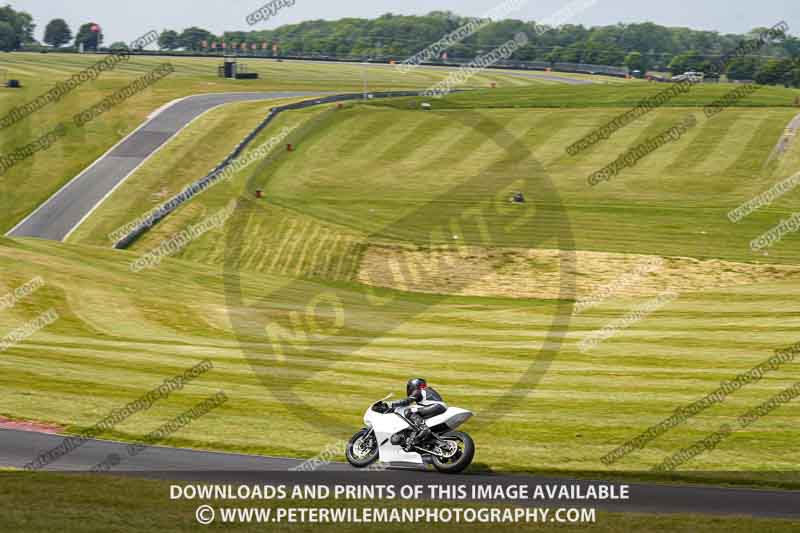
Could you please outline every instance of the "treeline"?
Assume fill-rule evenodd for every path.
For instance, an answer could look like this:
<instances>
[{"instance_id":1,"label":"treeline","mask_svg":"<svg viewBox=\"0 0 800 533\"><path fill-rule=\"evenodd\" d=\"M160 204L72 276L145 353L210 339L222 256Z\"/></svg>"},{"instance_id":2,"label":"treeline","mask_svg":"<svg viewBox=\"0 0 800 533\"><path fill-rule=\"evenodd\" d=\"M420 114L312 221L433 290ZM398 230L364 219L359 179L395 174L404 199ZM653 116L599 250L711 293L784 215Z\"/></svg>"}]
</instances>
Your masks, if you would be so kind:
<instances>
[{"instance_id":1,"label":"treeline","mask_svg":"<svg viewBox=\"0 0 800 533\"><path fill-rule=\"evenodd\" d=\"M488 25L445 51L442 59L453 61L470 60L512 39L517 32L525 32L530 43L513 54L511 60L577 63L620 66L644 72L651 70L681 73L691 70L713 72L710 66L746 39L755 39L768 28L755 28L748 34L721 34L717 32L660 26L651 22L594 27L567 24L556 28L542 27L531 21L503 20ZM450 12L435 11L423 16L406 16L387 14L375 19L348 18L335 21L316 20L282 26L273 30L228 32L218 36L200 28L169 32L171 47L203 52L224 42L228 48L266 50L267 56L276 53L282 55L389 60L403 60L473 20ZM782 83L800 85L800 72L793 58L800 56L800 38L782 34L752 55L734 59L727 64L724 73L733 79L755 79L765 83Z\"/></svg>"},{"instance_id":2,"label":"treeline","mask_svg":"<svg viewBox=\"0 0 800 533\"><path fill-rule=\"evenodd\" d=\"M33 34L36 27L30 14L23 11L16 11L9 5L0 8L0 51L13 51L39 46ZM103 35L100 26L91 21L82 25L73 39L72 31L63 19L57 18L50 21L45 28L44 42L55 48L72 43L76 48L83 43L85 50L97 50L103 42Z\"/></svg>"},{"instance_id":3,"label":"treeline","mask_svg":"<svg viewBox=\"0 0 800 533\"><path fill-rule=\"evenodd\" d=\"M510 60L594 64L626 67L644 72L650 70L680 73L690 70L712 72L710 66L745 40L755 38L768 28L754 28L748 35L722 34L717 32L660 26L651 22L594 27L568 24L555 28L539 26L534 22L508 19L489 24L445 51L440 59L450 61L467 61L492 50L524 31L530 42L512 55ZM243 50L269 56L278 55L324 57L345 59L404 60L473 20L450 12L435 11L426 15L414 16L386 14L375 19L347 18L334 21L315 20L279 27L273 30L226 32L220 36L197 26L178 31L167 29L160 33L158 47L163 50L184 50L194 52L222 51ZM729 61L724 71L729 78L800 86L800 67L794 58L800 56L800 38L782 34L752 54ZM44 41L56 48L69 44L77 48L81 43L86 50L101 49L103 40L102 30L94 23L83 24L74 39L70 29L62 19L54 19L47 25ZM17 49L35 42L32 36L34 25L30 16L7 7L0 9L0 49ZM113 43L110 48L124 48L126 43Z\"/></svg>"},{"instance_id":4,"label":"treeline","mask_svg":"<svg viewBox=\"0 0 800 533\"><path fill-rule=\"evenodd\" d=\"M503 20L489 25L446 51L449 59L471 59L513 38L516 33L525 31L531 42L513 55L515 60L586 63L620 66L633 66L640 70L668 70L674 59L693 52L703 60L712 61L735 47L748 36L661 26L650 22L587 28L581 25L564 25L557 28L540 27L536 23L517 20ZM388 14L375 19L343 19L335 21L318 20L283 26L272 30L245 32L226 32L223 37L227 40L258 43L264 41L279 42L282 52L289 54L393 58L402 60L472 20L449 12L433 12L423 16L404 16ZM788 37L765 47L760 53L767 56L787 57L800 54L800 39ZM754 28L751 35L755 36L767 28Z\"/></svg>"}]
</instances>

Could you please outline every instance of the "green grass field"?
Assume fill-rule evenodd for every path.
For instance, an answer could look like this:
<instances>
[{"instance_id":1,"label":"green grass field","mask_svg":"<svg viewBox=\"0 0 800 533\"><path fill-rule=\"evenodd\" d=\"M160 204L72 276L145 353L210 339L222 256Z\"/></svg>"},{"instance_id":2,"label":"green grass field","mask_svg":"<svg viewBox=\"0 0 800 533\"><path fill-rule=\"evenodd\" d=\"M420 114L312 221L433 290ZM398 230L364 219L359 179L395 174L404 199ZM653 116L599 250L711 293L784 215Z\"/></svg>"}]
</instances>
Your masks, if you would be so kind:
<instances>
[{"instance_id":1,"label":"green grass field","mask_svg":"<svg viewBox=\"0 0 800 533\"><path fill-rule=\"evenodd\" d=\"M411 293L377 293L394 299L378 316L364 301L359 286L295 281L273 275L242 275L243 303L233 308L226 300L218 268L166 259L159 268L132 275L127 268L137 254L83 246L68 246L28 241L4 241L0 251L3 280L10 288L39 273L48 285L1 317L3 330L11 330L53 306L62 318L28 341L6 352L0 364L6 393L2 415L67 424L74 431L205 357L213 359L216 368L175 398L125 422L111 437L134 439L216 390L224 389L232 401L186 429L170 444L307 457L358 427L363 409L373 400L398 389L408 374L429 375L451 403L475 409L479 461L501 470L600 470L599 456L672 413L677 406L699 399L725 380L769 357L774 348L788 345L797 326L792 283L773 283L686 294L668 307L584 355L577 349L581 338L629 310L638 299L620 298L572 319L563 345L533 394L499 419L489 407L523 376L546 337L557 305L541 300L511 300L470 297L442 298ZM767 471L752 478L770 477L768 472L791 469L800 458L785 444L796 438L797 405L790 404L745 431L738 432L716 450L693 461L690 469ZM619 471L644 469L789 386L797 379L791 364L743 390L616 465ZM287 347L285 362L272 357L264 327L272 322L291 328L291 311L305 312L310 299L320 294L335 294L345 309L346 327L338 336ZM296 420L291 405L285 405L258 381L261 371L298 391L310 405L336 421L329 427ZM246 358L230 327L231 316L251 357Z\"/></svg>"},{"instance_id":2,"label":"green grass field","mask_svg":"<svg viewBox=\"0 0 800 533\"><path fill-rule=\"evenodd\" d=\"M436 108L459 109L484 108L525 108L534 107L557 108L628 108L636 106L642 99L654 96L671 88L671 84L643 82L637 79L621 82L587 85L555 85L537 86L535 91L522 87L502 87L492 91L470 92L449 95L445 98L434 100ZM730 83L696 85L686 92L668 100L664 105L670 107L700 106L710 104L738 86ZM757 91L739 101L737 105L749 107L795 107L798 90L775 87L761 87ZM372 104L403 109L427 99L410 96Z\"/></svg>"},{"instance_id":3,"label":"green grass field","mask_svg":"<svg viewBox=\"0 0 800 533\"><path fill-rule=\"evenodd\" d=\"M260 74L260 80L223 80L217 76L217 67L221 62L220 58L210 59L155 57L134 57L70 93L59 102L48 106L9 128L0 131L0 151L6 153L33 141L62 122L69 122L66 136L48 150L14 167L0 177L0 232L4 233L53 193L146 119L149 113L175 99L192 94L222 92L283 91L288 90L350 92L362 92L365 67L361 65L294 62L277 62L270 60L244 60L250 70ZM13 53L0 56L0 70L5 70L8 78L20 79L24 87L18 90L0 89L0 117L16 106L26 104L56 85L105 57L98 55ZM72 116L149 72L162 62L171 62L176 71L85 127L80 129L71 122ZM370 91L424 89L447 77L447 69L419 69L404 75L385 65L371 65L365 68ZM500 87L549 83L491 70L472 78L467 87L487 87L494 80Z\"/></svg>"},{"instance_id":4,"label":"green grass field","mask_svg":"<svg viewBox=\"0 0 800 533\"><path fill-rule=\"evenodd\" d=\"M800 168L800 150L794 144L782 158L765 165L775 144L798 109L790 106L795 91L767 89L708 122L699 107L720 97L720 87L697 88L691 99L655 111L574 158L564 148L659 88L635 82L629 86L535 87L456 95L433 101L433 111L420 110L415 99L285 113L252 144L263 143L285 126L298 127L294 153L283 150L261 168L251 167L189 202L124 252L110 250L107 235L198 177L222 158L213 135L234 139L249 128L230 120L230 113L260 114L269 104L239 104L217 110L191 126L129 179L64 245L26 240L0 240L1 294L39 274L48 285L16 308L0 313L1 331L8 331L54 306L62 319L0 357L5 398L1 415L58 423L76 431L175 373L209 356L216 368L171 400L127 421L108 437L134 440L214 391L224 389L232 401L181 432L169 444L307 458L359 428L365 406L390 391L399 393L409 375L425 375L450 403L475 410L477 418L466 427L478 441L478 462L499 470L586 473L606 470L599 457L783 348L799 341L797 234L788 236L765 255L750 252L748 242L792 212L796 191L734 225L725 214ZM686 477L794 485L800 408L792 402L682 467ZM796 382L795 364L787 364L612 466L614 474L646 470ZM179 231L223 208L234 198L241 202L226 228L205 234L156 269L131 274L130 263ZM335 336L316 335L287 345L281 359L272 353L271 323L290 331L320 296L340 302L345 316ZM606 183L589 188L586 177L647 138L669 128L691 112L699 126ZM681 297L584 354L581 340L667 289ZM576 317L568 317L571 304L634 270L639 261L663 256L666 266ZM286 385L329 421L324 424L299 416L281 387L275 395L260 381L264 376ZM505 397L520 380L536 389L523 398ZM530 200L523 207L509 204L508 195L522 189ZM325 308L320 320L335 324L336 314ZM198 85L187 74L186 91ZM364 298L374 284L375 298Z\"/></svg>"}]
</instances>

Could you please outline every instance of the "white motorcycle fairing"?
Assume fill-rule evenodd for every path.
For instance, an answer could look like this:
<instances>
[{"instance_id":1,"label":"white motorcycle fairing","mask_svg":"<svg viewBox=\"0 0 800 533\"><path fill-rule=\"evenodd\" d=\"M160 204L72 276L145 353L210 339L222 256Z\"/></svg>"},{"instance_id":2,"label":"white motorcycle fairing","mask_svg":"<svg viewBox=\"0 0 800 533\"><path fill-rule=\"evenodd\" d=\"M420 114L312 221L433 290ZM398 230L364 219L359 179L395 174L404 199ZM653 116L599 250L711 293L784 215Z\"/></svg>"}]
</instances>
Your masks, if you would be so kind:
<instances>
[{"instance_id":1,"label":"white motorcycle fairing","mask_svg":"<svg viewBox=\"0 0 800 533\"><path fill-rule=\"evenodd\" d=\"M367 428L372 428L375 434L379 448L379 461L386 463L402 462L420 465L424 464L421 453L404 451L401 445L392 445L391 440L392 435L410 427L410 425L401 414L404 408L398 408L388 413L378 413L370 407L364 415L364 422ZM460 408L448 407L444 413L425 420L426 425L431 428L444 424L451 430L456 428L473 416L471 412Z\"/></svg>"},{"instance_id":2,"label":"white motorcycle fairing","mask_svg":"<svg viewBox=\"0 0 800 533\"><path fill-rule=\"evenodd\" d=\"M430 418L425 421L428 427L434 427L443 424L447 425L452 431L473 416L472 412L462 409L454 407L449 407L444 413Z\"/></svg>"}]
</instances>

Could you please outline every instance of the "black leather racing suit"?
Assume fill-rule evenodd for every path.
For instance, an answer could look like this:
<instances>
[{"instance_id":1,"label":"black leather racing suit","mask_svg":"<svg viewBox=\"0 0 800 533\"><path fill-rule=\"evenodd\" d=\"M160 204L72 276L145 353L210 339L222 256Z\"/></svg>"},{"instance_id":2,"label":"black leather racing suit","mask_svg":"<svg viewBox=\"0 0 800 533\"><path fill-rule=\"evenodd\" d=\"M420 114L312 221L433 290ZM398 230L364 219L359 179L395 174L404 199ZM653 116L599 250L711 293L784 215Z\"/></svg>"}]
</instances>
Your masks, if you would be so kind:
<instances>
[{"instance_id":1,"label":"black leather racing suit","mask_svg":"<svg viewBox=\"0 0 800 533\"><path fill-rule=\"evenodd\" d=\"M417 389L412 395L405 399L391 403L392 408L408 406L412 404L417 404L418 408L414 410L408 408L405 412L405 416L417 426L412 441L417 444L428 438L430 431L425 424L424 420L436 416L445 412L447 408L441 396L436 390L430 387L422 389Z\"/></svg>"}]
</instances>

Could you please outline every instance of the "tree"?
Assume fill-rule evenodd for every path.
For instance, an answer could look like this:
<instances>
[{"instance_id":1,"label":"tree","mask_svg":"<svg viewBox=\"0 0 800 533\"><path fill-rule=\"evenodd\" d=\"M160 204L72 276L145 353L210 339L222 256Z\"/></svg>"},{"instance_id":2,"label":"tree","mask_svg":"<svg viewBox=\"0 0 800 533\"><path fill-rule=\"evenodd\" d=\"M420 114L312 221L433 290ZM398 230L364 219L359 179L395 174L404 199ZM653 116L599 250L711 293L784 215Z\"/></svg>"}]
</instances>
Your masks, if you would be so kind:
<instances>
[{"instance_id":1,"label":"tree","mask_svg":"<svg viewBox=\"0 0 800 533\"><path fill-rule=\"evenodd\" d=\"M625 55L624 51L615 46L613 46L599 51L596 55L595 63L603 65L607 65L620 66L624 64Z\"/></svg>"},{"instance_id":2,"label":"tree","mask_svg":"<svg viewBox=\"0 0 800 533\"><path fill-rule=\"evenodd\" d=\"M643 52L653 50L658 50L664 53L674 51L674 44L671 29L657 25L651 22L632 24L624 25L624 30L619 37L619 44L626 52L637 51Z\"/></svg>"},{"instance_id":3,"label":"tree","mask_svg":"<svg viewBox=\"0 0 800 533\"><path fill-rule=\"evenodd\" d=\"M791 57L795 57L800 55L800 39L793 37L787 37L783 43L783 47L786 53Z\"/></svg>"},{"instance_id":4,"label":"tree","mask_svg":"<svg viewBox=\"0 0 800 533\"><path fill-rule=\"evenodd\" d=\"M8 23L0 20L0 50L5 51L10 51L16 49L17 45L17 35L13 27Z\"/></svg>"},{"instance_id":5,"label":"tree","mask_svg":"<svg viewBox=\"0 0 800 533\"><path fill-rule=\"evenodd\" d=\"M793 81L793 71L794 65L792 60L784 60L772 59L762 64L755 76L755 81L760 84L768 85L785 84L791 84Z\"/></svg>"},{"instance_id":6,"label":"tree","mask_svg":"<svg viewBox=\"0 0 800 533\"><path fill-rule=\"evenodd\" d=\"M552 49L550 53L546 54L545 61L552 62L561 62L561 57L564 52L564 48L560 47L561 46L557 46Z\"/></svg>"},{"instance_id":7,"label":"tree","mask_svg":"<svg viewBox=\"0 0 800 533\"><path fill-rule=\"evenodd\" d=\"M697 71L702 69L703 61L699 54L695 50L691 50L678 55L673 58L668 67L673 74L681 74L688 71Z\"/></svg>"},{"instance_id":8,"label":"tree","mask_svg":"<svg viewBox=\"0 0 800 533\"><path fill-rule=\"evenodd\" d=\"M82 42L85 50L97 50L103 41L103 35L102 31L93 31L94 27L100 28L95 23L91 22L81 26L75 39L75 46L79 47Z\"/></svg>"},{"instance_id":9,"label":"tree","mask_svg":"<svg viewBox=\"0 0 800 533\"><path fill-rule=\"evenodd\" d=\"M754 80L759 65L757 59L752 57L744 57L740 58L736 58L729 63L726 70L727 77L732 80Z\"/></svg>"},{"instance_id":10,"label":"tree","mask_svg":"<svg viewBox=\"0 0 800 533\"><path fill-rule=\"evenodd\" d=\"M202 41L209 41L214 39L214 35L206 30L196 27L191 27L184 30L179 37L179 45L188 50L196 51L202 49Z\"/></svg>"},{"instance_id":11,"label":"tree","mask_svg":"<svg viewBox=\"0 0 800 533\"><path fill-rule=\"evenodd\" d=\"M626 57L624 62L630 71L634 71L637 70L642 72L642 73L646 72L648 68L646 60L643 55L639 52L630 52Z\"/></svg>"},{"instance_id":12,"label":"tree","mask_svg":"<svg viewBox=\"0 0 800 533\"><path fill-rule=\"evenodd\" d=\"M638 52L643 63L638 70L655 69L665 70L674 58L678 58L672 66L678 74L688 70L703 70L708 78L714 74L707 66L706 57L714 61L726 52L735 50L742 41L753 37L746 35L722 34L685 28L671 28L648 22L640 24L619 24L587 28L581 25L566 24L555 28L539 27L533 22L506 19L495 21L456 43L448 43L446 51L449 59L470 60L511 40L516 32L525 32L531 39L529 44L515 52L514 58L521 60L554 59L561 62L578 62L617 65L624 65L629 54ZM270 43L267 54L274 43L279 43L281 55L304 54L357 58L377 57L402 61L415 55L471 20L448 12L435 11L425 15L406 15L386 14L374 19L346 18L334 21L311 20L267 30L226 32L224 36L226 43ZM184 47L190 50L199 50L203 41L220 40L201 28L192 27L176 34L165 30L159 41L162 48ZM759 55L784 57L797 48L800 54L800 41L788 36L758 50ZM425 60L436 60L444 50L440 48L437 53Z\"/></svg>"},{"instance_id":13,"label":"tree","mask_svg":"<svg viewBox=\"0 0 800 533\"><path fill-rule=\"evenodd\" d=\"M559 62L576 63L580 63L583 59L585 55L584 46L580 43L574 43L559 52Z\"/></svg>"},{"instance_id":14,"label":"tree","mask_svg":"<svg viewBox=\"0 0 800 533\"><path fill-rule=\"evenodd\" d=\"M159 49L174 50L180 47L179 36L178 32L171 30L164 30L159 36L158 43Z\"/></svg>"},{"instance_id":15,"label":"tree","mask_svg":"<svg viewBox=\"0 0 800 533\"><path fill-rule=\"evenodd\" d=\"M673 57L670 53L656 53L651 50L647 55L648 66L648 70L658 71L660 72L668 70L668 64L672 61Z\"/></svg>"},{"instance_id":16,"label":"tree","mask_svg":"<svg viewBox=\"0 0 800 533\"><path fill-rule=\"evenodd\" d=\"M72 33L66 21L63 19L58 18L50 21L46 27L44 37L44 42L56 48L68 43L72 40Z\"/></svg>"},{"instance_id":17,"label":"tree","mask_svg":"<svg viewBox=\"0 0 800 533\"><path fill-rule=\"evenodd\" d=\"M110 49L113 51L124 50L128 50L129 48L127 43L120 41L118 41L111 44Z\"/></svg>"},{"instance_id":18,"label":"tree","mask_svg":"<svg viewBox=\"0 0 800 533\"><path fill-rule=\"evenodd\" d=\"M19 49L23 44L34 43L33 32L35 27L32 16L26 12L16 11L8 5L0 8L0 21L9 25L14 33L13 45L11 49ZM6 41L8 38L7 27L4 31Z\"/></svg>"}]
</instances>

